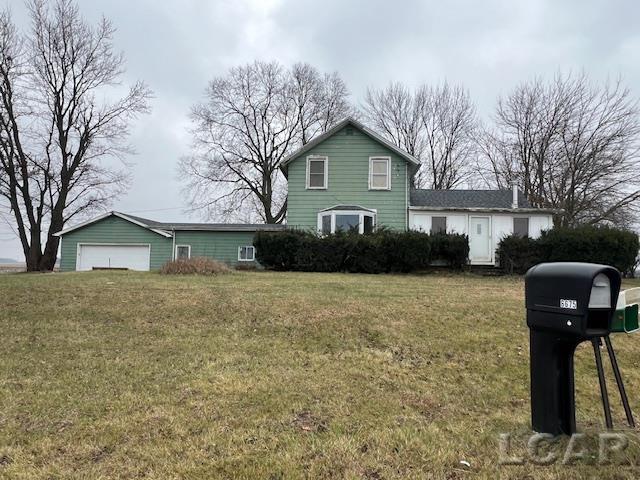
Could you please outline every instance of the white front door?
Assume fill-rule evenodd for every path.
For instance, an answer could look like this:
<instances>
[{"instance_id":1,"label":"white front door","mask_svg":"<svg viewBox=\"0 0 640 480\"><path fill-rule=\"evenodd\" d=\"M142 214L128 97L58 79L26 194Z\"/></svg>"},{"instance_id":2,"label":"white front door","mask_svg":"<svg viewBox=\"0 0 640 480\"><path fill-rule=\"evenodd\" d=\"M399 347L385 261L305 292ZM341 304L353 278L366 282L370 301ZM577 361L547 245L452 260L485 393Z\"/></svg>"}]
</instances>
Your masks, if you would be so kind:
<instances>
[{"instance_id":1,"label":"white front door","mask_svg":"<svg viewBox=\"0 0 640 480\"><path fill-rule=\"evenodd\" d=\"M491 263L492 260L490 226L490 217L479 217L471 216L469 222L469 241L470 251L469 255L471 263Z\"/></svg>"},{"instance_id":2,"label":"white front door","mask_svg":"<svg viewBox=\"0 0 640 480\"><path fill-rule=\"evenodd\" d=\"M78 247L78 254L76 270L81 271L91 270L94 268L126 268L132 270L148 271L150 268L150 245L134 245L80 244Z\"/></svg>"}]
</instances>

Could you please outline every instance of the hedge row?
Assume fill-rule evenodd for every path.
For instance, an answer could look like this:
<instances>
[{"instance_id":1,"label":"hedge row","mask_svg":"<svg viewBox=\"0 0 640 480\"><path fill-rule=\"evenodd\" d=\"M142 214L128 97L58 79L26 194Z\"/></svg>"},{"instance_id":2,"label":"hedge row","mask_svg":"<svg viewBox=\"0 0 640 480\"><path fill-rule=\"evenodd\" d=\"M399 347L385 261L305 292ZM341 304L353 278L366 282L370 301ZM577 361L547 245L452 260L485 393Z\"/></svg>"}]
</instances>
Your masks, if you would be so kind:
<instances>
[{"instance_id":1,"label":"hedge row","mask_svg":"<svg viewBox=\"0 0 640 480\"><path fill-rule=\"evenodd\" d=\"M541 237L535 240L526 237L510 236L505 238L500 242L498 251L501 267L509 273L524 273L533 265L543 262L566 261L576 261L605 264L614 266L622 273L627 276L632 276L638 265L638 254L640 247L639 236L631 231L602 226L584 226L575 228L556 228L542 233Z\"/></svg>"},{"instance_id":2,"label":"hedge row","mask_svg":"<svg viewBox=\"0 0 640 480\"><path fill-rule=\"evenodd\" d=\"M318 236L310 232L291 230L278 232L258 232L254 239L257 259L264 268L279 270L329 272L377 273L396 272L409 272L423 270L436 261L440 261L458 269L466 265L469 251L467 236L454 234L440 234L431 236L420 232L398 232L383 230L371 234L361 235L353 233L342 233L324 236Z\"/></svg>"}]
</instances>

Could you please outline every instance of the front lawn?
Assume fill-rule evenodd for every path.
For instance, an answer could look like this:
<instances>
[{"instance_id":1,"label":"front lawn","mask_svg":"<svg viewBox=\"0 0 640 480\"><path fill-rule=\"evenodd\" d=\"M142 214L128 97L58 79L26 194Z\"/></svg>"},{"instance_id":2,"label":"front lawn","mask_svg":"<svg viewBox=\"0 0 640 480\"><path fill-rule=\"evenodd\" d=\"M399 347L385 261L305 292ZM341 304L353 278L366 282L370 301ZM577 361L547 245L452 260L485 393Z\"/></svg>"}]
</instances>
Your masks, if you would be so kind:
<instances>
[{"instance_id":1,"label":"front lawn","mask_svg":"<svg viewBox=\"0 0 640 480\"><path fill-rule=\"evenodd\" d=\"M499 466L499 434L513 434L512 455L525 455L529 430L528 339L523 302L523 281L512 278L484 278L468 275L407 276L244 272L210 278L163 276L155 273L95 272L88 273L0 275L0 478L242 478L249 479L332 478L392 479L599 478L637 478L640 474L640 448L637 434L627 430L632 445L609 466L598 466L593 435L584 440L589 454L572 466ZM576 366L578 428L591 434L602 429L603 418L591 345L585 344L577 351ZM634 411L640 422L640 337L619 335L613 337ZM609 387L616 427L624 427L624 415L610 374ZM566 440L556 448L562 457Z\"/></svg>"}]
</instances>

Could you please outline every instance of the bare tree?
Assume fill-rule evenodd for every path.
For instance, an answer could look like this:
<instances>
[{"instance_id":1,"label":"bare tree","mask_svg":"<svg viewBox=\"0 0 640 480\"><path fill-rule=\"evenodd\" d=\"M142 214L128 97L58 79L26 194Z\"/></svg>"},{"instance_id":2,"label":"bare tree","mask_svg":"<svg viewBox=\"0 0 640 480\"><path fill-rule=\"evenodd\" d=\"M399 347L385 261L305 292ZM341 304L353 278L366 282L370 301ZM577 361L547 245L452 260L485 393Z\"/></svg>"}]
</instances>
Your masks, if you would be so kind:
<instances>
[{"instance_id":1,"label":"bare tree","mask_svg":"<svg viewBox=\"0 0 640 480\"><path fill-rule=\"evenodd\" d=\"M475 109L466 90L459 86L452 87L445 83L439 87L421 86L413 92L407 87L396 82L381 90L367 89L363 108L366 121L390 141L420 160L423 165L413 178L413 187L427 187L437 189L450 189L467 182L472 171L471 165L475 150L474 136L477 123Z\"/></svg>"},{"instance_id":2,"label":"bare tree","mask_svg":"<svg viewBox=\"0 0 640 480\"><path fill-rule=\"evenodd\" d=\"M597 86L585 76L559 75L547 84L538 78L519 86L507 98L499 100L495 118L495 128L488 132L482 143L482 151L494 181L500 186L517 183L533 205L565 210L563 214L556 217L556 224L568 225L604 223L627 224L637 211L640 194L640 170L637 165L640 145L640 123L638 103L620 81Z\"/></svg>"},{"instance_id":3,"label":"bare tree","mask_svg":"<svg viewBox=\"0 0 640 480\"><path fill-rule=\"evenodd\" d=\"M185 190L193 209L204 209L207 217L220 216L225 218L256 217L268 223L281 223L286 216L286 185L279 169L282 162L292 151L326 130L350 112L347 88L337 74L322 75L313 67L307 64L297 64L288 70L276 62L255 62L251 64L232 68L226 76L213 79L206 91L205 101L194 106L192 110L193 152L180 161L180 173L186 183Z\"/></svg>"},{"instance_id":4,"label":"bare tree","mask_svg":"<svg viewBox=\"0 0 640 480\"><path fill-rule=\"evenodd\" d=\"M423 95L425 99L422 117L423 128L425 133L425 159L428 163L428 177L433 189L450 189L460 185L468 180L472 172L471 164L476 152L475 131L477 126L476 113L467 91L459 86L451 87L446 83L439 87L423 87Z\"/></svg>"},{"instance_id":5,"label":"bare tree","mask_svg":"<svg viewBox=\"0 0 640 480\"><path fill-rule=\"evenodd\" d=\"M110 102L97 100L97 94L105 95L109 86L117 86L123 72L124 60L122 54L115 53L112 45L113 25L105 18L94 28L83 21L77 6L69 0L50 1L34 0L28 3L32 22L31 32L23 36L17 31L7 10L0 15L0 195L8 201L22 245L28 270L52 270L55 263L60 238L53 235L75 216L102 207L123 189L127 181L127 172L113 165L112 158L120 159L132 150L126 142L129 121L140 113L146 112L150 92L143 83L136 83L123 98Z\"/></svg>"}]
</instances>

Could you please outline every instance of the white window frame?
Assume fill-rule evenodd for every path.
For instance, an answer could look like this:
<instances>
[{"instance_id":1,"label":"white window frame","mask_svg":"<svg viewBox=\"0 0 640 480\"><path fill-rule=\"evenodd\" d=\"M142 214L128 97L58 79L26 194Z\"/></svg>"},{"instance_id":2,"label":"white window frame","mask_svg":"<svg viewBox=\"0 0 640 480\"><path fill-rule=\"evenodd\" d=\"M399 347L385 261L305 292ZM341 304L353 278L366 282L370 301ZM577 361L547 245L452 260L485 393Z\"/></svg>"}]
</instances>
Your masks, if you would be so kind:
<instances>
[{"instance_id":1,"label":"white window frame","mask_svg":"<svg viewBox=\"0 0 640 480\"><path fill-rule=\"evenodd\" d=\"M391 190L391 157L387 156L370 156L369 159L369 175L368 186L369 190ZM373 165L374 161L380 161L382 160L386 161L387 165L387 170L386 174L387 184L385 187L373 187ZM379 173L375 175L380 175Z\"/></svg>"},{"instance_id":2,"label":"white window frame","mask_svg":"<svg viewBox=\"0 0 640 480\"><path fill-rule=\"evenodd\" d=\"M255 261L255 256L256 250L254 246L252 245L244 245L238 247L238 261L241 262L251 262ZM241 258L241 253L243 248L247 248L248 249L250 248L253 253L251 258L244 258L246 259Z\"/></svg>"},{"instance_id":3,"label":"white window frame","mask_svg":"<svg viewBox=\"0 0 640 480\"><path fill-rule=\"evenodd\" d=\"M322 218L329 215L331 219L331 226L330 233L332 234L336 233L336 215L356 215L359 217L358 234L364 234L364 218L365 216L373 218L373 230L375 231L377 224L377 212L368 210L326 210L318 213L317 222L318 232L322 235Z\"/></svg>"},{"instance_id":4,"label":"white window frame","mask_svg":"<svg viewBox=\"0 0 640 480\"><path fill-rule=\"evenodd\" d=\"M188 249L188 254L187 259L190 259L191 257L191 245L181 244L180 245L176 244L175 246L174 255L174 260L177 260L178 258L178 248L185 247L189 248Z\"/></svg>"},{"instance_id":5,"label":"white window frame","mask_svg":"<svg viewBox=\"0 0 640 480\"><path fill-rule=\"evenodd\" d=\"M324 190L328 189L328 157L320 155L307 155L306 172L306 189L311 190ZM324 186L310 186L310 165L311 161L324 161Z\"/></svg>"}]
</instances>

